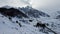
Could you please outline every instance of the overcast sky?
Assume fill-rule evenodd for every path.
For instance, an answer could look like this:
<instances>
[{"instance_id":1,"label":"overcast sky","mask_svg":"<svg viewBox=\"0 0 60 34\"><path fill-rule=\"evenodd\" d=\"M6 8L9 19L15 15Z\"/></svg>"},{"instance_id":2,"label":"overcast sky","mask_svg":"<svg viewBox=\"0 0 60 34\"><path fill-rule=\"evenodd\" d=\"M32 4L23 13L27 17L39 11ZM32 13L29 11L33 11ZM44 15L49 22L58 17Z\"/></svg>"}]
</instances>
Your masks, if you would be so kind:
<instances>
[{"instance_id":1,"label":"overcast sky","mask_svg":"<svg viewBox=\"0 0 60 34\"><path fill-rule=\"evenodd\" d=\"M0 6L8 5L16 7L22 7L23 6L30 5L34 8L38 9L38 10L42 9L40 10L51 10L49 11L56 10L60 10L60 0L0 0Z\"/></svg>"}]
</instances>

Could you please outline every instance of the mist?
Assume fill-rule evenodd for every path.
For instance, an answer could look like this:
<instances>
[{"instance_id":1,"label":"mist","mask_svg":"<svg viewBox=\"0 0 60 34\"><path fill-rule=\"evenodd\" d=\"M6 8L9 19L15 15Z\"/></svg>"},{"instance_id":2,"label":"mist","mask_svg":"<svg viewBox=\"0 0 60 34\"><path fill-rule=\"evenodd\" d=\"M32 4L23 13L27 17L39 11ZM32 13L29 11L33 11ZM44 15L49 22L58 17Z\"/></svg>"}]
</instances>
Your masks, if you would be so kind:
<instances>
[{"instance_id":1,"label":"mist","mask_svg":"<svg viewBox=\"0 0 60 34\"><path fill-rule=\"evenodd\" d=\"M30 5L34 8L39 10L50 11L55 11L60 10L60 0L0 0L0 7L6 5L12 6L15 7L24 7L28 5Z\"/></svg>"}]
</instances>

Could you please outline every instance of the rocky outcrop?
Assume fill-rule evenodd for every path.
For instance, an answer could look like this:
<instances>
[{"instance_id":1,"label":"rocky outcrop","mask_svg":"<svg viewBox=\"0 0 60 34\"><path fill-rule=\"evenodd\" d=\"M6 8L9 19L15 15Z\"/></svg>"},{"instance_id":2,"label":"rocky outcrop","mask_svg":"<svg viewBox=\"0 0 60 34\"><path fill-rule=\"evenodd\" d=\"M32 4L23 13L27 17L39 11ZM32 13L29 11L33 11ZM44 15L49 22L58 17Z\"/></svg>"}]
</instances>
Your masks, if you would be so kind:
<instances>
[{"instance_id":1,"label":"rocky outcrop","mask_svg":"<svg viewBox=\"0 0 60 34\"><path fill-rule=\"evenodd\" d=\"M8 8L10 9L4 8L0 8L0 13L6 16L15 17L15 16L22 17L29 17L21 11L17 9L13 8Z\"/></svg>"}]
</instances>

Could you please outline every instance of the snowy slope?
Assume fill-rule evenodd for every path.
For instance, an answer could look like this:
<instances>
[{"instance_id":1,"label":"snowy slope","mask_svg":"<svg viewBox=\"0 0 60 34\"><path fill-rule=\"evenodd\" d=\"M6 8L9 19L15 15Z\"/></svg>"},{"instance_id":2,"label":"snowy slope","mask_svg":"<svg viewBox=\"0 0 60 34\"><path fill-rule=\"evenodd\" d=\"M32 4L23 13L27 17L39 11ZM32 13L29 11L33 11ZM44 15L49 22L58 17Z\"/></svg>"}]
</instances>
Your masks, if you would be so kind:
<instances>
[{"instance_id":1,"label":"snowy slope","mask_svg":"<svg viewBox=\"0 0 60 34\"><path fill-rule=\"evenodd\" d=\"M9 17L6 17L0 14L0 34L45 34L43 33L38 31L38 29L34 27L29 24L24 24L26 23L21 22L22 26L21 28L16 22L15 24L15 21L20 19L16 18L13 18L12 21L7 18ZM2 16L3 16L3 17L2 18ZM13 22L14 22L14 23L13 24ZM36 30L36 31L35 32L35 30Z\"/></svg>"},{"instance_id":2,"label":"snowy slope","mask_svg":"<svg viewBox=\"0 0 60 34\"><path fill-rule=\"evenodd\" d=\"M22 17L24 18L19 18L15 16L16 17L11 17L11 19L9 19L9 16L5 16L0 13L0 34L54 34L55 31L55 33L59 34L60 32L60 20L59 19L55 19L51 17L42 17L45 15L41 16L39 17L41 18L33 18L35 17L30 18L26 18ZM51 32L50 30L46 28L45 30L44 28L42 32L42 27L34 27L34 24L35 26L37 22L38 22L41 21L43 23L48 23L50 25L46 26L52 30ZM34 10L36 9L32 10L33 13ZM30 21L28 20L32 20L32 22ZM54 32L52 32L53 30ZM24 9L25 9L25 8L24 7ZM22 11L23 11L23 10L22 9ZM38 11L38 10L37 9L37 11ZM31 13L31 15L32 15L32 14ZM17 21L18 21L18 22L17 23Z\"/></svg>"}]
</instances>

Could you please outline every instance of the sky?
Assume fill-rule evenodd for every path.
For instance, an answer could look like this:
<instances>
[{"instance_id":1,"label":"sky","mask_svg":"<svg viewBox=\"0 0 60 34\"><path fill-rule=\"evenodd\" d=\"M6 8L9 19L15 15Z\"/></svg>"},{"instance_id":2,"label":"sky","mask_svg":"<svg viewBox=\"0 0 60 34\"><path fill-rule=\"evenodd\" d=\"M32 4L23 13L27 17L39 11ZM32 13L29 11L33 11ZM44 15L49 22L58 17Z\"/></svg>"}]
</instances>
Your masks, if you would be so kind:
<instances>
[{"instance_id":1,"label":"sky","mask_svg":"<svg viewBox=\"0 0 60 34\"><path fill-rule=\"evenodd\" d=\"M25 6L30 5L34 8L38 9L38 10L51 11L59 11L60 9L60 0L0 0L0 7L6 5L17 7L21 7Z\"/></svg>"}]
</instances>

